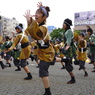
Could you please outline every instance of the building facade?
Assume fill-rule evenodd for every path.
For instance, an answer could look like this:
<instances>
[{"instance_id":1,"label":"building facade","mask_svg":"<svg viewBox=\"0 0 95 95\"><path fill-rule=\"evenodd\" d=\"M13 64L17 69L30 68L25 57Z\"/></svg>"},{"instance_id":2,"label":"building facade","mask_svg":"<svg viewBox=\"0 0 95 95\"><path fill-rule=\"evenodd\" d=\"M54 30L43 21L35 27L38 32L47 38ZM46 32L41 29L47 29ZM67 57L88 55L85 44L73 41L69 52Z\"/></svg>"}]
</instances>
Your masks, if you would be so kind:
<instances>
[{"instance_id":1,"label":"building facade","mask_svg":"<svg viewBox=\"0 0 95 95\"><path fill-rule=\"evenodd\" d=\"M87 11L85 12L78 12L74 14L74 29L77 30L84 31L85 32L87 28L87 26L90 26L93 30L95 33L95 11Z\"/></svg>"},{"instance_id":2,"label":"building facade","mask_svg":"<svg viewBox=\"0 0 95 95\"><path fill-rule=\"evenodd\" d=\"M3 37L7 35L8 36L12 36L12 32L15 32L15 28L17 24L18 26L18 21L14 18L11 19L7 17L1 16L0 17L0 35Z\"/></svg>"}]
</instances>

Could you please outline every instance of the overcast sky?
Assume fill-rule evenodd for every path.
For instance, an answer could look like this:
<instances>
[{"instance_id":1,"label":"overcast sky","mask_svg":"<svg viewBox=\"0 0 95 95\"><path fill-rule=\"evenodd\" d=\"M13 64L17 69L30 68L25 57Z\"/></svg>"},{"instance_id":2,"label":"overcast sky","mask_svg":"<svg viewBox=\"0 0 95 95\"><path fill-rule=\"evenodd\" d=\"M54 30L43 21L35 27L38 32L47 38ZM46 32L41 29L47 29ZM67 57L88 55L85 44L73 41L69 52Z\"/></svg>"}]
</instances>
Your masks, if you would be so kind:
<instances>
[{"instance_id":1,"label":"overcast sky","mask_svg":"<svg viewBox=\"0 0 95 95\"><path fill-rule=\"evenodd\" d=\"M95 0L0 0L1 1L3 2L0 2L0 14L6 17L11 17L9 18L15 17L20 23L24 23L26 27L26 21L23 15L24 15L25 11L29 9L31 10L31 14L34 15L37 8L37 3L40 1L42 1L43 5L51 7L49 8L51 9L49 18L47 20L47 25L49 26L54 25L52 26L60 27L61 29L62 25L62 24L64 20L64 19L68 18L72 19L74 25L74 13L78 12L91 11L95 10L95 4L94 2Z\"/></svg>"}]
</instances>

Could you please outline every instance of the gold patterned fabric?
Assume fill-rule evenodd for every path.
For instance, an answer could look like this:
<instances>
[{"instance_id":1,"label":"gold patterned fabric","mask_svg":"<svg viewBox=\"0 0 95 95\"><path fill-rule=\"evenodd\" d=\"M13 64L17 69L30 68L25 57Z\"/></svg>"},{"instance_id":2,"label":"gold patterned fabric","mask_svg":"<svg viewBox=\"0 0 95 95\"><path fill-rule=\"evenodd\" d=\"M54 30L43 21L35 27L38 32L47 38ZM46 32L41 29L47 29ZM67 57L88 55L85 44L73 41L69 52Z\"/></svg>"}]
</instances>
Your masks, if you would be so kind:
<instances>
[{"instance_id":1,"label":"gold patterned fabric","mask_svg":"<svg viewBox=\"0 0 95 95\"><path fill-rule=\"evenodd\" d=\"M31 47L33 48L32 51L34 55L38 55L38 50L37 43L35 43L34 41L30 43ZM35 49L35 47L36 47L36 48Z\"/></svg>"},{"instance_id":2,"label":"gold patterned fabric","mask_svg":"<svg viewBox=\"0 0 95 95\"><path fill-rule=\"evenodd\" d=\"M55 44L57 45L54 45L55 52L58 53L60 52L59 48L59 44Z\"/></svg>"},{"instance_id":3,"label":"gold patterned fabric","mask_svg":"<svg viewBox=\"0 0 95 95\"><path fill-rule=\"evenodd\" d=\"M85 51L83 52L79 51L79 47L81 49L82 48L86 48L87 47L87 43L86 40L82 40L78 42L77 57L78 60L86 61L87 59L87 52Z\"/></svg>"},{"instance_id":4,"label":"gold patterned fabric","mask_svg":"<svg viewBox=\"0 0 95 95\"><path fill-rule=\"evenodd\" d=\"M38 55L37 55L39 59L47 62L52 62L54 58L55 52L54 54L54 49L52 45L52 43L51 45L49 42L50 38L51 37L47 34L48 30L47 32L47 27L43 25L44 26L37 26L39 25L35 22L37 21L32 20L31 24L29 25L25 31L26 34L28 34L33 38L38 41L39 40L44 40L44 42L47 42L50 44L49 47L45 49L42 49L38 47Z\"/></svg>"},{"instance_id":5,"label":"gold patterned fabric","mask_svg":"<svg viewBox=\"0 0 95 95\"><path fill-rule=\"evenodd\" d=\"M74 40L77 41L78 41L79 37L79 36L75 31L74 34Z\"/></svg>"},{"instance_id":6,"label":"gold patterned fabric","mask_svg":"<svg viewBox=\"0 0 95 95\"><path fill-rule=\"evenodd\" d=\"M52 62L54 58L54 53L55 55L54 50L52 45L50 46L46 49L40 49L39 47L38 52L38 58L41 60L48 62Z\"/></svg>"},{"instance_id":7,"label":"gold patterned fabric","mask_svg":"<svg viewBox=\"0 0 95 95\"><path fill-rule=\"evenodd\" d=\"M43 26L38 26L38 23L37 25L36 21L33 20L30 25L29 25L25 31L25 33L30 35L30 36L36 40L39 40L44 39L45 35L46 37L47 31L47 27Z\"/></svg>"},{"instance_id":8,"label":"gold patterned fabric","mask_svg":"<svg viewBox=\"0 0 95 95\"><path fill-rule=\"evenodd\" d=\"M64 46L64 42L62 42L59 44L54 45L55 54L56 52L58 55L58 57L62 57L61 58L65 56L66 55L62 54L63 53L59 50L62 49Z\"/></svg>"},{"instance_id":9,"label":"gold patterned fabric","mask_svg":"<svg viewBox=\"0 0 95 95\"><path fill-rule=\"evenodd\" d=\"M26 47L21 49L20 58L21 59L25 59L29 58L29 57L31 53L31 49L30 45ZM19 42L22 36L22 33L18 34L14 40L13 45L8 49L11 50L19 43ZM21 42L21 44L23 44L27 42L29 42L29 41L28 37L24 36Z\"/></svg>"}]
</instances>

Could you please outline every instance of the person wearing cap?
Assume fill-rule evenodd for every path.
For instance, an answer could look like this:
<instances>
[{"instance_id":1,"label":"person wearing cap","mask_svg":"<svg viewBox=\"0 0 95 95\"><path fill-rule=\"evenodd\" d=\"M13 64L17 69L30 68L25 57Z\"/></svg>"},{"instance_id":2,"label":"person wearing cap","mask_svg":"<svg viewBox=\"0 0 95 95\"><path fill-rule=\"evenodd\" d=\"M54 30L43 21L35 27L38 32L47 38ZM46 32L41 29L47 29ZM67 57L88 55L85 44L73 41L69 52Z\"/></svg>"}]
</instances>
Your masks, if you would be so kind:
<instances>
[{"instance_id":1,"label":"person wearing cap","mask_svg":"<svg viewBox=\"0 0 95 95\"><path fill-rule=\"evenodd\" d=\"M56 57L55 61L56 59L56 62L60 62L60 61L65 63L65 67L67 71L71 77L71 80L66 83L68 84L72 84L76 82L75 77L73 72L72 59L73 55L72 51L73 47L72 46L74 45L73 40L74 35L73 34L72 29L71 31L72 21L71 20L67 18L67 19L64 20L63 24L63 28L65 31L63 35L64 42L63 40L64 44L64 48L62 49L62 53L66 56L62 58L61 59Z\"/></svg>"},{"instance_id":2,"label":"person wearing cap","mask_svg":"<svg viewBox=\"0 0 95 95\"><path fill-rule=\"evenodd\" d=\"M90 27L89 29L88 27L87 32L89 36L89 43L90 53L90 57L89 57L91 61L89 64L93 64L94 66L94 70L91 71L94 72L95 72L95 34L94 34L92 29Z\"/></svg>"},{"instance_id":3,"label":"person wearing cap","mask_svg":"<svg viewBox=\"0 0 95 95\"><path fill-rule=\"evenodd\" d=\"M85 62L87 59L87 42L88 41L84 40L85 35L82 31L79 36L77 50L77 54L76 58L79 62L79 66L80 66L79 70L83 69L84 73L85 73L84 76L85 77L89 76L88 75L88 74L85 67Z\"/></svg>"},{"instance_id":4,"label":"person wearing cap","mask_svg":"<svg viewBox=\"0 0 95 95\"><path fill-rule=\"evenodd\" d=\"M55 55L53 47L50 42L50 36L48 35L48 31L46 25L45 25L47 17L48 19L50 9L49 8L48 6L43 6L41 2L39 2L38 5L38 9L36 11L35 15L35 19L34 21L33 16L32 18L29 10L27 11L26 12L24 16L26 19L28 23L28 27L26 28L25 32L28 36L28 34L33 38L36 40L37 40L38 50L38 56L37 54L39 61L40 59L39 66L39 77L41 77L45 90L45 93L42 95L51 95L50 86L49 80L48 75L49 77L49 72L48 70L50 66L52 61L53 61Z\"/></svg>"},{"instance_id":5,"label":"person wearing cap","mask_svg":"<svg viewBox=\"0 0 95 95\"><path fill-rule=\"evenodd\" d=\"M65 64L66 69L70 75L71 76L71 80L67 82L67 84L71 84L75 83L75 77L73 73L72 59L73 55L72 50L74 48L72 48L74 44L73 41L74 36L72 30L71 31L72 21L68 18L64 20L63 24L63 28L65 31L63 36L65 37L63 37L65 46L64 47L63 54L67 57L63 57L62 61L66 63Z\"/></svg>"},{"instance_id":6,"label":"person wearing cap","mask_svg":"<svg viewBox=\"0 0 95 95\"><path fill-rule=\"evenodd\" d=\"M17 36L15 37L12 45L8 50L7 52L12 50L19 44L21 44L21 50L19 59L21 60L20 63L20 65L24 70L27 74L28 76L24 78L24 80L28 80L32 79L32 76L29 69L27 65L27 60L29 57L31 53L30 45L29 44L29 40L27 36L26 36L22 30L23 30L23 26L21 23L15 27L16 33L17 31Z\"/></svg>"}]
</instances>

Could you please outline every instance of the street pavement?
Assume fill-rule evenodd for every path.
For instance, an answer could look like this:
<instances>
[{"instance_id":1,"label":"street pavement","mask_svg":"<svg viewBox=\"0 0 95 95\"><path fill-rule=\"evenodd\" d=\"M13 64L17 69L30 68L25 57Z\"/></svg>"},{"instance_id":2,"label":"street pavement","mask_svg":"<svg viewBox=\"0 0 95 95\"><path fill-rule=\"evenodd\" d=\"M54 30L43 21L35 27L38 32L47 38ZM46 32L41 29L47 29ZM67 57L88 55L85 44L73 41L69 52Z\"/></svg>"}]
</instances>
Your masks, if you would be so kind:
<instances>
[{"instance_id":1,"label":"street pavement","mask_svg":"<svg viewBox=\"0 0 95 95\"><path fill-rule=\"evenodd\" d=\"M49 71L49 76L51 88L52 95L95 95L95 73L90 72L93 70L93 65L91 64L86 63L86 69L88 73L88 77L84 77L84 73L81 69L79 72L79 66L73 64L74 68L74 72L76 80L76 83L74 84L66 84L70 79L70 77L67 71L64 69L61 70L60 68L62 67L61 63L57 62L56 63L54 66L50 66ZM29 64L28 66L33 76L33 79L31 80L23 80L23 78L27 76L27 75L23 69L20 71L15 71L16 68L12 62L12 67L8 67L2 70L0 67L0 95L43 95L44 91L44 88L41 79L39 77L39 69L35 67L37 66L37 65L35 61L31 62L33 61L29 60Z\"/></svg>"}]
</instances>

